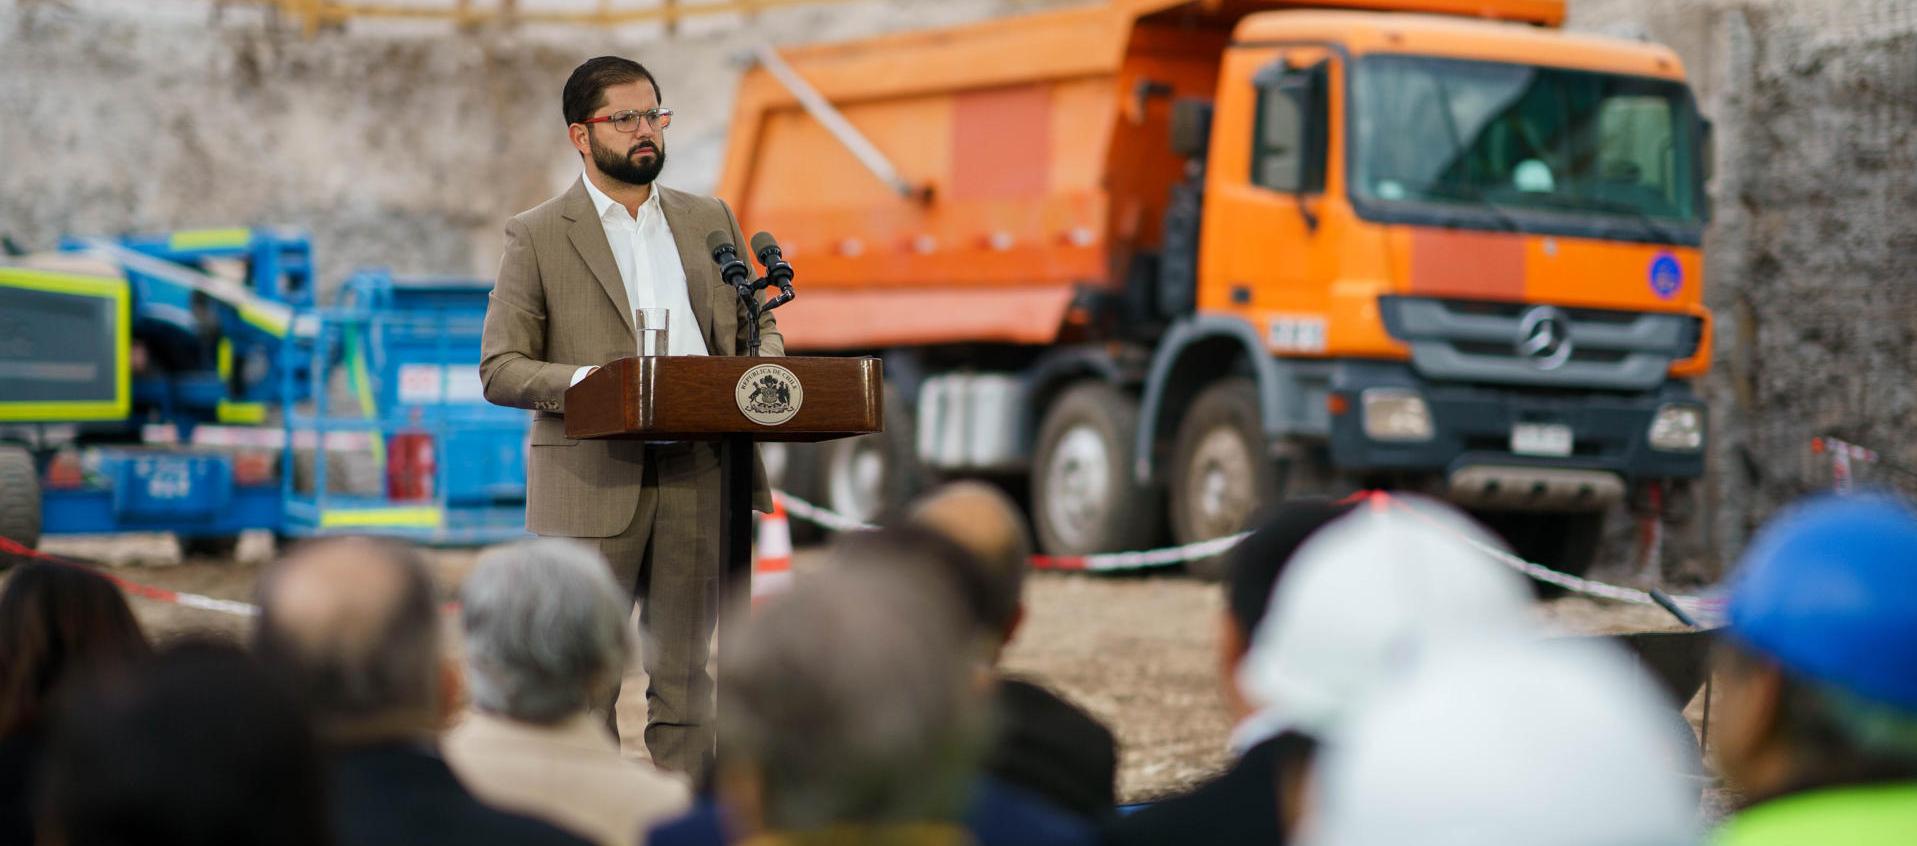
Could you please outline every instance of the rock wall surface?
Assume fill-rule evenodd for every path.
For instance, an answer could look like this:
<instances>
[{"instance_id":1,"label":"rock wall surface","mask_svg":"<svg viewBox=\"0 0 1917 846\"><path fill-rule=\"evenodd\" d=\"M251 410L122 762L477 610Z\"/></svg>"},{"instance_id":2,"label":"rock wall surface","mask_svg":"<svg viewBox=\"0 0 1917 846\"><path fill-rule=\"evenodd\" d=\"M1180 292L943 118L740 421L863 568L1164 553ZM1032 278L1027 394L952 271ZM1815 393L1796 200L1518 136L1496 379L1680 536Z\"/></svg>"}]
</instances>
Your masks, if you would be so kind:
<instances>
[{"instance_id":1,"label":"rock wall surface","mask_svg":"<svg viewBox=\"0 0 1917 846\"><path fill-rule=\"evenodd\" d=\"M636 57L655 69L678 116L669 141L667 183L702 191L715 183L740 53L755 41L798 42L956 22L1059 4L1042 0L881 0L780 10L751 21L701 20L670 40L642 26L614 32L565 29L456 34L447 26L354 25L308 40L251 6L223 10L192 0L18 0L0 9L0 232L29 247L48 247L62 234L277 222L305 226L314 233L324 282L369 264L413 273L492 275L504 219L562 189L579 167L564 138L556 100L564 76L582 58L612 52ZM1917 0L1571 0L1571 28L1669 43L1686 60L1705 110L1719 127L1714 223L1707 238L1708 298L1717 315L1716 368L1701 385L1713 408L1712 478L1698 490L1696 517L1673 524L1666 556L1707 579L1742 546L1754 526L1783 503L1828 482L1827 463L1808 454L1810 437L1830 433L1878 449L1891 462L1917 467L1917 196ZM1864 477L1907 486L1911 479L1879 466Z\"/></svg>"}]
</instances>

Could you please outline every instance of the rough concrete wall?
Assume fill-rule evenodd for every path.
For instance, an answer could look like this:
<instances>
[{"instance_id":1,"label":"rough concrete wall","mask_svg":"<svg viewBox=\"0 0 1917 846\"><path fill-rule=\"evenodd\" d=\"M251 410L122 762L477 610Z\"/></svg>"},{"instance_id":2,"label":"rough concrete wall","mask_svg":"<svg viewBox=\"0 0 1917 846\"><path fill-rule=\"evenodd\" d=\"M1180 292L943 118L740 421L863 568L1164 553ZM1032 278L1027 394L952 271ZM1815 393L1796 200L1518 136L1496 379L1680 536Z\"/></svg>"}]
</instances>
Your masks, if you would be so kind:
<instances>
[{"instance_id":1,"label":"rough concrete wall","mask_svg":"<svg viewBox=\"0 0 1917 846\"><path fill-rule=\"evenodd\" d=\"M884 0L779 10L750 23L700 18L671 40L643 27L612 33L580 28L460 35L447 25L381 26L360 24L306 41L253 8L229 9L210 27L208 6L183 0L152 4L119 0L17 0L0 6L0 232L31 248L49 248L63 235L261 223L295 224L312 230L324 285L361 266L388 266L400 272L492 276L505 219L562 190L579 171L559 114L559 91L568 72L584 58L612 52L637 58L654 71L676 113L664 183L706 191L716 182L738 69L733 59L759 40L798 42L957 22L1043 4L1032 0Z\"/></svg>"},{"instance_id":2,"label":"rough concrete wall","mask_svg":"<svg viewBox=\"0 0 1917 846\"><path fill-rule=\"evenodd\" d=\"M1736 555L1755 526L1787 501L1830 484L1828 461L1808 454L1810 439L1824 433L1870 446L1904 467L1917 462L1917 219L1909 211L1917 205L1917 0L1573 0L1571 27L1642 36L1670 45L1682 55L1718 132L1718 175L1712 187L1716 216L1706 240L1708 300L1716 315L1715 370L1702 387L1712 403L1716 439L1700 522L1673 540L1675 555L1720 563ZM1866 480L1911 489L1912 478L1880 467L1860 474Z\"/></svg>"}]
</instances>

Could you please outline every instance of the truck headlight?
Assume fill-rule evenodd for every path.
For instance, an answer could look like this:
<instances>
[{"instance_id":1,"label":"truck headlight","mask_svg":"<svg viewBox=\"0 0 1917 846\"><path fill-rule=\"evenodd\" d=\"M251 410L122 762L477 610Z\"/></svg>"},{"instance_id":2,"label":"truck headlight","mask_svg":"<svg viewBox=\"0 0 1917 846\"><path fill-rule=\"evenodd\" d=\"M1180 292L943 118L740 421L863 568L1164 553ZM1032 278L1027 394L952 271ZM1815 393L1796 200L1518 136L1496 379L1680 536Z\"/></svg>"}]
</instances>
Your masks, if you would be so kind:
<instances>
[{"instance_id":1,"label":"truck headlight","mask_svg":"<svg viewBox=\"0 0 1917 846\"><path fill-rule=\"evenodd\" d=\"M1365 390L1361 395L1364 431L1369 438L1379 441L1425 441L1433 438L1434 430L1428 405L1420 395L1410 390L1381 388Z\"/></svg>"},{"instance_id":2,"label":"truck headlight","mask_svg":"<svg viewBox=\"0 0 1917 846\"><path fill-rule=\"evenodd\" d=\"M1648 431L1648 439L1651 447L1658 450L1676 452L1696 452L1703 446L1705 423L1704 409L1700 406L1687 404L1666 404L1658 408Z\"/></svg>"}]
</instances>

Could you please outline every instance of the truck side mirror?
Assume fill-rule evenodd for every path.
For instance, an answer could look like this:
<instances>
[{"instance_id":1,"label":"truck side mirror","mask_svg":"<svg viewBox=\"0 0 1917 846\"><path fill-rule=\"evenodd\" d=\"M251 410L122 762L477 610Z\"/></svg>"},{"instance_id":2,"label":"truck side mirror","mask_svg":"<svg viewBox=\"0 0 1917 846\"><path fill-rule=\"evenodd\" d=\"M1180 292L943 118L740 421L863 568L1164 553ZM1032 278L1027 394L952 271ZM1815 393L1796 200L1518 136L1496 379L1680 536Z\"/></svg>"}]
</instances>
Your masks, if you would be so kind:
<instances>
[{"instance_id":1,"label":"truck side mirror","mask_svg":"<svg viewBox=\"0 0 1917 846\"><path fill-rule=\"evenodd\" d=\"M1173 101L1170 126L1170 145L1173 152L1186 159L1204 159L1208 151L1213 109L1212 103L1208 100L1193 98L1179 98Z\"/></svg>"},{"instance_id":2,"label":"truck side mirror","mask_svg":"<svg viewBox=\"0 0 1917 846\"><path fill-rule=\"evenodd\" d=\"M1276 191L1303 194L1323 190L1326 128L1325 105L1329 63L1324 61L1302 68L1285 67L1281 60L1253 77L1258 90L1252 170L1252 183Z\"/></svg>"}]
</instances>

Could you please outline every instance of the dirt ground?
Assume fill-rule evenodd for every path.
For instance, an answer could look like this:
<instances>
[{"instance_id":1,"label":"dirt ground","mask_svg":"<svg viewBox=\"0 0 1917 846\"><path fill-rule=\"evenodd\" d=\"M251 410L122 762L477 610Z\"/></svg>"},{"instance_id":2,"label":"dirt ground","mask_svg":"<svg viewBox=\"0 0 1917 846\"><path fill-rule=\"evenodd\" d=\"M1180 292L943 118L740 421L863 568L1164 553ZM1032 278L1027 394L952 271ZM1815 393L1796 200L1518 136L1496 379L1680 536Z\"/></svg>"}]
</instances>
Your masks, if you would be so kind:
<instances>
[{"instance_id":1,"label":"dirt ground","mask_svg":"<svg viewBox=\"0 0 1917 846\"><path fill-rule=\"evenodd\" d=\"M1120 741L1119 797L1124 802L1144 801L1181 791L1219 772L1227 761L1224 743L1231 724L1220 694L1215 640L1223 602L1218 586L1173 573L1121 576L1038 573L1028 583L1026 623L1005 657L1006 669L1052 686L1111 726ZM273 554L268 537L247 536L234 561L182 560L173 539L162 534L106 538L62 538L45 542L46 551L109 564L114 574L146 585L228 599L249 600L257 570ZM1567 598L1540 603L1540 616L1569 633L1603 633L1673 628L1673 621L1658 609ZM244 633L247 619L136 598L135 612L154 637L163 638L196 632ZM635 666L621 701L621 722L630 755L644 755L636 740L644 721L643 678ZM432 555L442 587L449 597L476 557L471 550L435 550ZM801 550L797 564L802 571L816 553ZM1701 714L1700 701L1688 710L1694 725ZM1722 796L1713 790L1710 806L1721 805Z\"/></svg>"}]
</instances>

